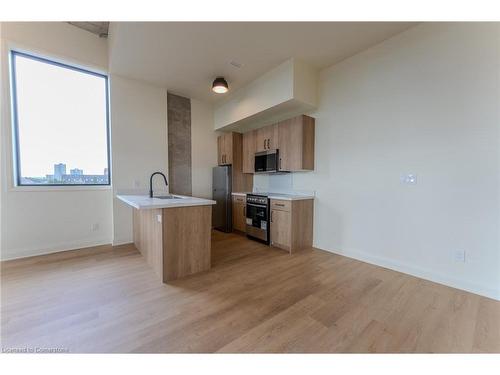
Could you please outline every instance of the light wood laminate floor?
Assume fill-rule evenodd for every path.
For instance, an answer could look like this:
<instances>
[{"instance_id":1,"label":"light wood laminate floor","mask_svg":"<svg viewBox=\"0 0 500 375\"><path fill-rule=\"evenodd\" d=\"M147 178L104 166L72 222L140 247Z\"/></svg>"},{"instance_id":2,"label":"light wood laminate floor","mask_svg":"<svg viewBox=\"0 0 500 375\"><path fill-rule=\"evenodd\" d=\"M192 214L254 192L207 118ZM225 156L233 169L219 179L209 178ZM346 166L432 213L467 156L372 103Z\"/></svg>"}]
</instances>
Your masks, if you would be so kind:
<instances>
[{"instance_id":1,"label":"light wood laminate floor","mask_svg":"<svg viewBox=\"0 0 500 375\"><path fill-rule=\"evenodd\" d=\"M173 282L169 285L162 284L134 247L129 245L114 248L106 246L3 262L1 280L1 336L3 348L60 348L75 352L447 352L500 352L500 302L323 251L310 249L293 255L249 240L239 235L213 232L212 271Z\"/></svg>"}]
</instances>

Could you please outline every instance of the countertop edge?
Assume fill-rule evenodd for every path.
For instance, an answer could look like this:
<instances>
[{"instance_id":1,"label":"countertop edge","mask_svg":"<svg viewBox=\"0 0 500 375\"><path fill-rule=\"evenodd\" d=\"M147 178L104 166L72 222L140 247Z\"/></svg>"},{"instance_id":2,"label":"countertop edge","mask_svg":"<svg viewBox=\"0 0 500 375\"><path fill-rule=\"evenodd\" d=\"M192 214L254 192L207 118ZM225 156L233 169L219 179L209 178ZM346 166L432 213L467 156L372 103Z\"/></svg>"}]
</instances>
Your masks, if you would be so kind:
<instances>
[{"instance_id":1,"label":"countertop edge","mask_svg":"<svg viewBox=\"0 0 500 375\"><path fill-rule=\"evenodd\" d=\"M209 206L217 204L212 200L201 198L192 198L194 199L198 199L202 200L197 202L196 201L184 202L172 202L170 201L162 203L150 204L142 204L128 199L123 195L118 195L115 196L123 202L132 207L139 210L144 209L163 209L183 207L200 206Z\"/></svg>"},{"instance_id":2,"label":"countertop edge","mask_svg":"<svg viewBox=\"0 0 500 375\"><path fill-rule=\"evenodd\" d=\"M291 201L296 200L306 200L315 199L315 196L297 195L295 196L291 194L286 195L274 194L269 194L269 199L283 200L287 200ZM230 194L238 196L247 196L245 195L250 194L252 193L240 192L233 192Z\"/></svg>"}]
</instances>

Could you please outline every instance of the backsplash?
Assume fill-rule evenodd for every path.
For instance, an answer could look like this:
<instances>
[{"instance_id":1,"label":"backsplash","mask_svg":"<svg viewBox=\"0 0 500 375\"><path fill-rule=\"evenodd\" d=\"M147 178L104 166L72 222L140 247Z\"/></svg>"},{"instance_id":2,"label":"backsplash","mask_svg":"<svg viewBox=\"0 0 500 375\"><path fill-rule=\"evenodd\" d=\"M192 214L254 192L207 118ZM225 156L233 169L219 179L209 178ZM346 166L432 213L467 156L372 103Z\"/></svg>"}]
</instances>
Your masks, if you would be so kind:
<instances>
[{"instance_id":1,"label":"backsplash","mask_svg":"<svg viewBox=\"0 0 500 375\"><path fill-rule=\"evenodd\" d=\"M293 178L295 173L286 173L282 174L255 174L253 182L253 192L268 192L286 194L298 194L315 195L315 191L307 190L298 190L294 189Z\"/></svg>"}]
</instances>

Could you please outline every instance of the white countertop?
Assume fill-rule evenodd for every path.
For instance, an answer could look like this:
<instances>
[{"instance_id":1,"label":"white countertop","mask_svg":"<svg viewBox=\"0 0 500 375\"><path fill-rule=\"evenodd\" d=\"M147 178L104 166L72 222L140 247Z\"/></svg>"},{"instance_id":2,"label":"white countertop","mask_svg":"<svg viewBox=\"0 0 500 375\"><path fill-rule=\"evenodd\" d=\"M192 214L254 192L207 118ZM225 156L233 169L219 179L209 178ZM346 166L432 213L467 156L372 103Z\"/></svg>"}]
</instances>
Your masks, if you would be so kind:
<instances>
[{"instance_id":1,"label":"white countertop","mask_svg":"<svg viewBox=\"0 0 500 375\"><path fill-rule=\"evenodd\" d=\"M272 193L266 193L270 199L287 200L303 200L314 199L314 195L296 194L292 194ZM233 192L232 195L236 195L245 196L248 194L258 194L260 193Z\"/></svg>"},{"instance_id":2,"label":"white countertop","mask_svg":"<svg viewBox=\"0 0 500 375\"><path fill-rule=\"evenodd\" d=\"M213 205L217 203L212 200L200 198L177 195L173 195L182 198L178 199L167 199L151 198L146 195L117 195L116 197L125 203L137 209L171 208L176 207L184 207L206 205Z\"/></svg>"}]
</instances>

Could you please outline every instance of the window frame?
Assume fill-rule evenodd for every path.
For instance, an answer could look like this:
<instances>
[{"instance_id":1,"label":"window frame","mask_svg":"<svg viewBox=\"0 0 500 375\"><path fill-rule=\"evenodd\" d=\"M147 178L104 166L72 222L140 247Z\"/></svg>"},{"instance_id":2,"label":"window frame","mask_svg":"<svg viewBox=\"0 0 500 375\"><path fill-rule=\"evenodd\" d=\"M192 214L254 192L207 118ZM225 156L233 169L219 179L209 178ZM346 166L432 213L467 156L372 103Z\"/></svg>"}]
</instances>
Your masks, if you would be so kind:
<instances>
[{"instance_id":1,"label":"window frame","mask_svg":"<svg viewBox=\"0 0 500 375\"><path fill-rule=\"evenodd\" d=\"M109 79L108 75L77 66L58 61L13 49L9 50L11 96L12 126L12 136L13 158L12 162L13 170L14 188L42 188L49 189L53 187L59 188L74 187L81 189L82 187L105 188L111 186L111 156L110 111L109 84ZM56 184L52 183L42 184L21 184L21 176L20 149L19 140L18 106L17 93L16 70L16 64L15 60L16 56L27 58L40 62L103 78L105 83L106 113L106 146L108 183L78 184Z\"/></svg>"}]
</instances>

